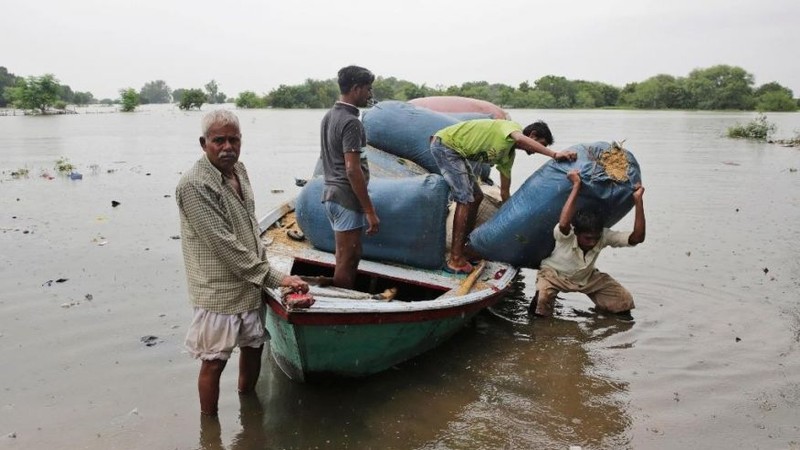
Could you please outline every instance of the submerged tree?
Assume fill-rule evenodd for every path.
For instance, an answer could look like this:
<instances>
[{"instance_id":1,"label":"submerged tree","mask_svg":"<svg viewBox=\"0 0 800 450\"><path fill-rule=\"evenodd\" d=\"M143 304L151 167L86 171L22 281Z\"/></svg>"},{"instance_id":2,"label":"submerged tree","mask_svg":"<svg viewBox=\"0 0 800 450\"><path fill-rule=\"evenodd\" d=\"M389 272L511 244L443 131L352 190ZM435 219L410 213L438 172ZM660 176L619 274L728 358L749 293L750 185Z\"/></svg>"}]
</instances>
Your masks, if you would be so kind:
<instances>
[{"instance_id":1,"label":"submerged tree","mask_svg":"<svg viewBox=\"0 0 800 450\"><path fill-rule=\"evenodd\" d=\"M179 89L175 89L172 93L172 99L174 103L180 103L181 99L182 100L184 93L188 90L183 88L177 88Z\"/></svg>"},{"instance_id":2,"label":"submerged tree","mask_svg":"<svg viewBox=\"0 0 800 450\"><path fill-rule=\"evenodd\" d=\"M0 107L4 107L7 106L9 99L8 100L4 94L7 87L13 87L17 84L17 80L21 78L7 71L6 67L0 66Z\"/></svg>"},{"instance_id":3,"label":"submerged tree","mask_svg":"<svg viewBox=\"0 0 800 450\"><path fill-rule=\"evenodd\" d=\"M6 87L5 92L6 98L8 98L15 107L27 110L38 110L41 114L45 114L48 108L52 107L56 102L60 100L60 86L57 79L51 74L47 74L40 77L32 76L25 78L18 78L16 84L12 87Z\"/></svg>"},{"instance_id":4,"label":"submerged tree","mask_svg":"<svg viewBox=\"0 0 800 450\"><path fill-rule=\"evenodd\" d=\"M146 83L141 89L139 93L141 104L149 104L151 103L156 104L170 103L171 97L171 90L164 80L154 80Z\"/></svg>"},{"instance_id":5,"label":"submerged tree","mask_svg":"<svg viewBox=\"0 0 800 450\"><path fill-rule=\"evenodd\" d=\"M179 108L183 110L187 110L195 108L199 110L203 104L207 101L207 96L202 90L198 89L189 89L184 91L181 100L179 104Z\"/></svg>"},{"instance_id":6,"label":"submerged tree","mask_svg":"<svg viewBox=\"0 0 800 450\"><path fill-rule=\"evenodd\" d=\"M728 136L732 138L744 138L764 141L768 140L777 128L775 124L768 121L766 116L760 113L757 117L747 124L737 124L727 129Z\"/></svg>"},{"instance_id":7,"label":"submerged tree","mask_svg":"<svg viewBox=\"0 0 800 450\"><path fill-rule=\"evenodd\" d=\"M626 104L637 108L648 109L673 109L686 108L690 106L689 95L686 89L685 80L666 74L660 74L645 80L634 85L624 93L624 100Z\"/></svg>"},{"instance_id":8,"label":"submerged tree","mask_svg":"<svg viewBox=\"0 0 800 450\"><path fill-rule=\"evenodd\" d=\"M255 92L251 91L244 91L239 94L235 101L236 106L239 108L246 109L263 108L266 104L265 99L258 96Z\"/></svg>"},{"instance_id":9,"label":"submerged tree","mask_svg":"<svg viewBox=\"0 0 800 450\"><path fill-rule=\"evenodd\" d=\"M92 93L90 92L75 92L73 95L72 103L76 105L86 105L91 104L97 102Z\"/></svg>"},{"instance_id":10,"label":"submerged tree","mask_svg":"<svg viewBox=\"0 0 800 450\"><path fill-rule=\"evenodd\" d=\"M756 100L756 109L760 111L781 111L792 112L797 110L798 105L793 96L793 90L783 86L776 82L771 82L763 85L756 89L754 93Z\"/></svg>"},{"instance_id":11,"label":"submerged tree","mask_svg":"<svg viewBox=\"0 0 800 450\"><path fill-rule=\"evenodd\" d=\"M128 88L120 90L121 104L122 105L121 110L124 112L130 112L134 111L136 107L140 104L139 94L132 88Z\"/></svg>"},{"instance_id":12,"label":"submerged tree","mask_svg":"<svg viewBox=\"0 0 800 450\"><path fill-rule=\"evenodd\" d=\"M212 79L211 81L204 86L207 94L207 100L209 104L224 103L226 100L226 95L219 91L219 87L216 81Z\"/></svg>"},{"instance_id":13,"label":"submerged tree","mask_svg":"<svg viewBox=\"0 0 800 450\"><path fill-rule=\"evenodd\" d=\"M686 81L687 89L691 96L695 108L703 110L724 110L728 109L747 110L752 109L755 103L753 96L753 75L741 68L724 65L719 65L708 68L692 70Z\"/></svg>"}]
</instances>

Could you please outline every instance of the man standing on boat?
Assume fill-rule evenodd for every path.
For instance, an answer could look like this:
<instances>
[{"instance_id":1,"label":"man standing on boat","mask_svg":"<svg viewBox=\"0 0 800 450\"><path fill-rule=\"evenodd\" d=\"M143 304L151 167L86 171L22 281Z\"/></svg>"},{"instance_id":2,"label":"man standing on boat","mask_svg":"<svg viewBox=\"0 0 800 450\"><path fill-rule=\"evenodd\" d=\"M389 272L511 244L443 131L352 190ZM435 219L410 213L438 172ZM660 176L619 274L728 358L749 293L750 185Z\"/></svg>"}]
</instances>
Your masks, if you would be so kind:
<instances>
[{"instance_id":1,"label":"man standing on boat","mask_svg":"<svg viewBox=\"0 0 800 450\"><path fill-rule=\"evenodd\" d=\"M494 119L477 119L458 123L438 131L431 139L430 150L445 180L450 187L452 196L456 204L453 225L451 252L449 260L445 264L445 271L456 274L469 274L474 268L465 255L466 238L475 226L479 206L483 198L477 179L471 168L470 161L480 161L496 165L501 177L501 198L504 203L510 195L511 171L516 149L524 150L528 155L539 153L560 161L574 161L578 155L572 151L556 151L546 148L554 142L552 134L547 124L541 121L529 125L523 129L514 121Z\"/></svg>"},{"instance_id":2,"label":"man standing on boat","mask_svg":"<svg viewBox=\"0 0 800 450\"><path fill-rule=\"evenodd\" d=\"M202 136L198 139L205 154L182 177L176 189L176 198L180 214L182 246L190 298L194 308L193 319L187 333L185 344L190 354L202 362L198 379L198 388L202 415L217 415L220 377L234 348L240 347L238 389L240 394L253 393L260 373L263 345L265 341L263 289L283 286L297 292L308 292L308 284L296 276L291 276L270 267L261 242L258 223L254 210L254 197L245 166L240 162L241 136L238 118L230 111L214 110L202 118Z\"/></svg>"},{"instance_id":3,"label":"man standing on boat","mask_svg":"<svg viewBox=\"0 0 800 450\"><path fill-rule=\"evenodd\" d=\"M359 119L359 108L367 106L372 97L372 87L375 77L369 70L358 66L347 66L338 71L338 81L341 97L323 118L321 125L321 157L323 165L325 184L321 200L325 205L326 212L335 234L335 252L336 264L333 279L334 286L350 289L354 288L358 267L362 253L362 229L366 226L366 235L376 234L379 229L379 219L368 194L369 169L363 149L366 145L365 129Z\"/></svg>"}]
</instances>

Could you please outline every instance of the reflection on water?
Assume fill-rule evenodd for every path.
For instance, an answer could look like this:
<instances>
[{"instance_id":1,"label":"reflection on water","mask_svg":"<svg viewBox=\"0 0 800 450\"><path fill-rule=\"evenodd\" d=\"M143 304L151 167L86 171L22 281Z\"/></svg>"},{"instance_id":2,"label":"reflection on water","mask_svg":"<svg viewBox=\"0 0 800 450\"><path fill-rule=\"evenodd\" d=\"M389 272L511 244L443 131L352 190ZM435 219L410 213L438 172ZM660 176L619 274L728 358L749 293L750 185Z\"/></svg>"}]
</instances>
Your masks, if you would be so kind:
<instances>
[{"instance_id":1,"label":"reflection on water","mask_svg":"<svg viewBox=\"0 0 800 450\"><path fill-rule=\"evenodd\" d=\"M200 113L145 106L135 114L92 114L51 117L0 117L0 345L5 367L0 372L0 448L240 448L468 449L523 448L797 448L800 439L800 313L797 293L800 288L800 150L723 138L726 127L752 118L752 113L588 111L512 111L513 118L525 123L542 118L554 129L557 150L579 142L624 139L642 167L648 225L648 242L633 249L604 249L597 266L623 283L636 297L633 323L595 314L590 300L580 294L562 294L555 320L536 320L527 315L536 271L523 270L513 293L440 348L367 379L311 384L292 383L267 357L255 397L238 397L235 369L223 373L219 421L199 420L196 389L197 363L184 354L181 346L190 315L181 256L174 188L179 177L199 156ZM242 158L248 168L259 213L296 195L295 178L308 178L318 157L318 125L324 111L237 110L244 130ZM39 177L61 157L68 158L84 176L82 180ZM512 188L520 185L545 159L535 156L516 159ZM769 114L784 138L800 128L800 114ZM157 335L157 346L145 347L139 339ZM29 177L12 178L11 171L29 168ZM616 228L629 229L633 221L626 217ZM45 284L61 277L68 282Z\"/></svg>"},{"instance_id":2,"label":"reflection on water","mask_svg":"<svg viewBox=\"0 0 800 450\"><path fill-rule=\"evenodd\" d=\"M332 380L328 383L303 384L290 381L275 365L269 364L257 388L263 403L241 404L242 431L233 438L231 448L281 448L564 448L574 445L602 448L628 446L631 419L627 411L627 383L612 376L606 363L589 354L590 345L632 328L633 323L603 318L574 315L567 320L530 320L521 277L517 290L495 308L493 314L481 314L471 327L458 334L442 347L382 374L359 380ZM257 420L262 420L258 432L247 431Z\"/></svg>"},{"instance_id":3,"label":"reflection on water","mask_svg":"<svg viewBox=\"0 0 800 450\"><path fill-rule=\"evenodd\" d=\"M220 450L224 449L235 450L243 450L265 448L269 448L270 439L264 427L265 410L259 398L254 395L239 395L240 404L238 421L240 428L231 441L229 446L223 445L222 432L222 426L218 417L200 416L200 435L198 449L203 450Z\"/></svg>"}]
</instances>

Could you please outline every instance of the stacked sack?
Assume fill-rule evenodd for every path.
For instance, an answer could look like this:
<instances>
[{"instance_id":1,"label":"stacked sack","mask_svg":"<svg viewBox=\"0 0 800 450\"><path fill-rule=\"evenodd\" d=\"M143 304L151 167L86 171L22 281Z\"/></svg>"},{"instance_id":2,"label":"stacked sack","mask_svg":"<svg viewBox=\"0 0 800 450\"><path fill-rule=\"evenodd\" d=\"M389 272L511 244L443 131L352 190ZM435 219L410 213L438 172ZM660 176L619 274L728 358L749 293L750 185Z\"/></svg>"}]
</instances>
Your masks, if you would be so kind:
<instances>
[{"instance_id":1,"label":"stacked sack","mask_svg":"<svg viewBox=\"0 0 800 450\"><path fill-rule=\"evenodd\" d=\"M419 268L436 269L443 267L449 238L448 229L452 221L448 219L449 188L442 177L429 149L429 137L441 129L461 121L491 117L489 113L467 110L450 114L445 114L399 101L385 101L361 114L369 146L365 150L370 170L369 194L381 221L380 232L372 236L365 236L362 242L364 259L395 262ZM321 200L324 184L321 161L317 162L313 177L300 192L295 204L297 222L312 245L324 251L335 252L335 240ZM479 222L488 219L497 211L498 203L487 200L482 203ZM488 180L490 165L477 162L473 167L481 179Z\"/></svg>"},{"instance_id":2,"label":"stacked sack","mask_svg":"<svg viewBox=\"0 0 800 450\"><path fill-rule=\"evenodd\" d=\"M430 151L430 137L440 130L454 124L467 120L491 118L489 114L478 112L461 112L458 116L438 112L404 102L396 101L383 101L363 113L363 122L366 133L367 141L370 145L400 157L408 159L421 166L431 173L440 174L439 169ZM488 179L491 166L484 163L478 163L472 166L477 176L484 181Z\"/></svg>"},{"instance_id":3,"label":"stacked sack","mask_svg":"<svg viewBox=\"0 0 800 450\"><path fill-rule=\"evenodd\" d=\"M579 144L569 148L577 153L577 160L573 162L549 161L532 174L491 219L475 229L468 237L469 245L487 259L505 262L519 267L538 268L540 261L549 255L555 245L553 231L559 220L561 210L572 188L572 184L567 178L567 173L576 168L579 172L582 184L577 205L579 209L586 206L603 210L606 219L605 226L611 227L624 217L633 207L632 193L636 184L641 182L640 168L632 153L615 143L597 142L589 144Z\"/></svg>"}]
</instances>

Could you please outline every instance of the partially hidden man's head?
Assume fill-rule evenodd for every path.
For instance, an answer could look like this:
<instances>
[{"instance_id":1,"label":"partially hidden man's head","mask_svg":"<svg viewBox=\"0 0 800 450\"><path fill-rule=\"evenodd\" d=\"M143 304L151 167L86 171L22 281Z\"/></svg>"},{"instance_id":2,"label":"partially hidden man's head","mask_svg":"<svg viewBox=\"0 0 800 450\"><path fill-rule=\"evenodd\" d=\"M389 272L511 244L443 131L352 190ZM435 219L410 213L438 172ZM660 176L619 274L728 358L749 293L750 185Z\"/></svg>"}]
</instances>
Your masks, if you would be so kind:
<instances>
[{"instance_id":1,"label":"partially hidden man's head","mask_svg":"<svg viewBox=\"0 0 800 450\"><path fill-rule=\"evenodd\" d=\"M523 134L544 146L550 146L555 142L551 131L549 127L545 122L540 120L527 126L523 130Z\"/></svg>"},{"instance_id":2,"label":"partially hidden man's head","mask_svg":"<svg viewBox=\"0 0 800 450\"><path fill-rule=\"evenodd\" d=\"M241 135L238 117L233 112L226 110L214 110L204 116L201 123L202 135L199 139L201 146L206 154L209 161L224 174L232 174L234 164L238 161L241 148Z\"/></svg>"},{"instance_id":3,"label":"partially hidden man's head","mask_svg":"<svg viewBox=\"0 0 800 450\"><path fill-rule=\"evenodd\" d=\"M340 69L338 73L338 82L340 93L356 106L361 107L367 106L368 102L372 97L372 84L375 80L375 76L372 72L365 68L358 66L351 65Z\"/></svg>"},{"instance_id":4,"label":"partially hidden man's head","mask_svg":"<svg viewBox=\"0 0 800 450\"><path fill-rule=\"evenodd\" d=\"M604 219L599 210L588 208L583 208L574 215L572 221L572 226L579 246L583 251L587 251L593 248L598 242L601 237L604 226Z\"/></svg>"}]
</instances>

